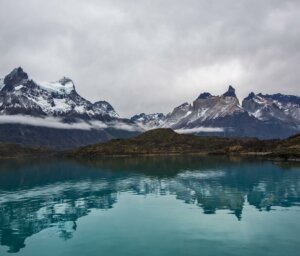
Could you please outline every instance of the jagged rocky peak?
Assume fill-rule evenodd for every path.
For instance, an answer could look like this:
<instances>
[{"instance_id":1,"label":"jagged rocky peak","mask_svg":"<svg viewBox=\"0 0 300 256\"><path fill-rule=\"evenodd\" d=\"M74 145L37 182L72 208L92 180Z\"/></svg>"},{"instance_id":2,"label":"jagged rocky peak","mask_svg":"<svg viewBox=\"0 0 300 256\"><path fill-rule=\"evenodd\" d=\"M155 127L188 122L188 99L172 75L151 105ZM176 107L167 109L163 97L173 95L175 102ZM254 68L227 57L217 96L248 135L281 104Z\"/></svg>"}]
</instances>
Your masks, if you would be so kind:
<instances>
[{"instance_id":1,"label":"jagged rocky peak","mask_svg":"<svg viewBox=\"0 0 300 256\"><path fill-rule=\"evenodd\" d=\"M184 103L175 108L176 109L188 109L192 106L187 102Z\"/></svg>"},{"instance_id":2,"label":"jagged rocky peak","mask_svg":"<svg viewBox=\"0 0 300 256\"><path fill-rule=\"evenodd\" d=\"M192 113L192 105L186 102L174 108L172 112L166 115L164 122L162 125L162 127L166 128L171 127L175 124L179 122L185 117Z\"/></svg>"},{"instance_id":3,"label":"jagged rocky peak","mask_svg":"<svg viewBox=\"0 0 300 256\"><path fill-rule=\"evenodd\" d=\"M135 115L129 119L134 122L138 125L147 130L148 129L156 128L161 126L164 122L166 118L166 116L162 113L156 113L150 114L141 113L141 114Z\"/></svg>"},{"instance_id":4,"label":"jagged rocky peak","mask_svg":"<svg viewBox=\"0 0 300 256\"><path fill-rule=\"evenodd\" d=\"M169 115L168 113L168 117L171 117L173 119L175 118L176 119L180 117L180 118L184 116L190 111L192 107L189 103L186 102L174 108L172 112Z\"/></svg>"},{"instance_id":5,"label":"jagged rocky peak","mask_svg":"<svg viewBox=\"0 0 300 256\"><path fill-rule=\"evenodd\" d=\"M251 100L257 96L253 93L255 92L251 92L244 100Z\"/></svg>"},{"instance_id":6,"label":"jagged rocky peak","mask_svg":"<svg viewBox=\"0 0 300 256\"><path fill-rule=\"evenodd\" d=\"M108 110L114 110L114 109L111 104L106 101L98 101L93 104L95 106L104 107Z\"/></svg>"},{"instance_id":7,"label":"jagged rocky peak","mask_svg":"<svg viewBox=\"0 0 300 256\"><path fill-rule=\"evenodd\" d=\"M136 121L141 118L145 118L146 116L146 114L144 113L139 113L141 114L137 114L131 117L130 119L134 121Z\"/></svg>"},{"instance_id":8,"label":"jagged rocky peak","mask_svg":"<svg viewBox=\"0 0 300 256\"><path fill-rule=\"evenodd\" d=\"M151 115L153 118L158 119L164 119L165 117L166 116L162 113L155 113Z\"/></svg>"},{"instance_id":9,"label":"jagged rocky peak","mask_svg":"<svg viewBox=\"0 0 300 256\"><path fill-rule=\"evenodd\" d=\"M198 96L198 99L206 99L212 97L212 95L210 93L206 92L202 93Z\"/></svg>"},{"instance_id":10,"label":"jagged rocky peak","mask_svg":"<svg viewBox=\"0 0 300 256\"><path fill-rule=\"evenodd\" d=\"M93 108L96 113L100 112L99 111L103 113L106 113L112 117L119 117L118 113L115 110L111 104L106 101L98 101L93 104Z\"/></svg>"},{"instance_id":11,"label":"jagged rocky peak","mask_svg":"<svg viewBox=\"0 0 300 256\"><path fill-rule=\"evenodd\" d=\"M235 90L230 84L227 91L228 92L226 92L222 95L225 97L236 97Z\"/></svg>"},{"instance_id":12,"label":"jagged rocky peak","mask_svg":"<svg viewBox=\"0 0 300 256\"><path fill-rule=\"evenodd\" d=\"M68 83L70 83L74 84L72 80L71 79L67 77L64 77L60 79L59 82L60 84L65 85Z\"/></svg>"},{"instance_id":13,"label":"jagged rocky peak","mask_svg":"<svg viewBox=\"0 0 300 256\"><path fill-rule=\"evenodd\" d=\"M254 101L257 103L264 104L269 103L273 104L275 102L277 105L278 103L285 104L293 104L300 105L300 98L299 96L291 95L287 95L279 93L275 94L261 94L263 93L254 94L252 91L243 101L243 102L248 101Z\"/></svg>"},{"instance_id":14,"label":"jagged rocky peak","mask_svg":"<svg viewBox=\"0 0 300 256\"><path fill-rule=\"evenodd\" d=\"M242 103L242 107L249 113L254 116L258 117L259 113L254 113L260 108L259 105L261 104L261 100L259 94L255 95L252 91L247 97L243 99Z\"/></svg>"},{"instance_id":15,"label":"jagged rocky peak","mask_svg":"<svg viewBox=\"0 0 300 256\"><path fill-rule=\"evenodd\" d=\"M142 121L144 122L157 120L161 120L165 118L165 115L162 113L155 113L149 114L142 113L135 115L131 117L131 120L134 121Z\"/></svg>"},{"instance_id":16,"label":"jagged rocky peak","mask_svg":"<svg viewBox=\"0 0 300 256\"><path fill-rule=\"evenodd\" d=\"M19 83L25 79L29 79L28 78L27 72L26 74L21 67L17 67L19 68L16 68L4 78L4 84L8 86L11 86Z\"/></svg>"},{"instance_id":17,"label":"jagged rocky peak","mask_svg":"<svg viewBox=\"0 0 300 256\"><path fill-rule=\"evenodd\" d=\"M287 95L279 93L270 95L268 94L264 95L260 93L259 96L263 98L273 100L286 104L288 103L300 105L300 98L299 96L291 95Z\"/></svg>"},{"instance_id":18,"label":"jagged rocky peak","mask_svg":"<svg viewBox=\"0 0 300 256\"><path fill-rule=\"evenodd\" d=\"M287 123L295 125L300 125L300 97L298 96L280 94L280 93L270 95L268 94L265 95L261 93L257 94L251 94L242 101L242 107L249 113L258 119L266 121L273 121Z\"/></svg>"}]
</instances>

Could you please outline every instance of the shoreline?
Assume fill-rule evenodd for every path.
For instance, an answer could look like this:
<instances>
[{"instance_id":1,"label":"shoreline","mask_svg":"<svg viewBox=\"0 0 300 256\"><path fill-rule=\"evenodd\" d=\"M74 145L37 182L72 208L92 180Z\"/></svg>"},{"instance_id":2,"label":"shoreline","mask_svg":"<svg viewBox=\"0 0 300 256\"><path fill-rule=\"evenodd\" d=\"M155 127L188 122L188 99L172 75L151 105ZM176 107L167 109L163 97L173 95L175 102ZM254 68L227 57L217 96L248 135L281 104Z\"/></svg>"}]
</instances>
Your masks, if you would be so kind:
<instances>
[{"instance_id":1,"label":"shoreline","mask_svg":"<svg viewBox=\"0 0 300 256\"><path fill-rule=\"evenodd\" d=\"M152 153L116 154L105 154L94 156L72 156L67 153L62 155L58 152L57 153L53 153L49 155L48 154L44 155L38 154L40 155L34 155L12 156L0 156L0 160L9 160L32 159L44 159L42 160L51 159L56 159L89 160L99 160L109 158L114 158L147 157L154 157L177 156L199 156L216 157L220 156L221 157L236 157L257 159L262 160L284 162L300 162L300 156L298 157L290 156L280 157L277 155L272 156L273 152L245 152L239 153L203 152L180 152Z\"/></svg>"}]
</instances>

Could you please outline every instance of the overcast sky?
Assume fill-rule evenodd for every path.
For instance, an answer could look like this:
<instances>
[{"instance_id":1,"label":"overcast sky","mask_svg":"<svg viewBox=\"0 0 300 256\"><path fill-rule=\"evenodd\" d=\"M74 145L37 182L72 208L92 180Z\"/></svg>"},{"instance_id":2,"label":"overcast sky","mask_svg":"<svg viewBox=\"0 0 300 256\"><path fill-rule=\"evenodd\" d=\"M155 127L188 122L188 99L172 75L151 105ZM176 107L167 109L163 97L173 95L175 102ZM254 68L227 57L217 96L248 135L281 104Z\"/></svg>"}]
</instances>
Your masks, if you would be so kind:
<instances>
[{"instance_id":1,"label":"overcast sky","mask_svg":"<svg viewBox=\"0 0 300 256\"><path fill-rule=\"evenodd\" d=\"M250 92L300 94L300 1L266 0L221 0L51 0L0 0L0 75L4 76L15 67L20 66L35 80L55 81L64 76L70 77L74 82L79 93L91 101L108 100L120 115L125 117L142 112L169 112L176 106L186 101L191 102L203 91L208 91L214 94L220 94L227 90L228 85L233 84L240 99Z\"/></svg>"}]
</instances>

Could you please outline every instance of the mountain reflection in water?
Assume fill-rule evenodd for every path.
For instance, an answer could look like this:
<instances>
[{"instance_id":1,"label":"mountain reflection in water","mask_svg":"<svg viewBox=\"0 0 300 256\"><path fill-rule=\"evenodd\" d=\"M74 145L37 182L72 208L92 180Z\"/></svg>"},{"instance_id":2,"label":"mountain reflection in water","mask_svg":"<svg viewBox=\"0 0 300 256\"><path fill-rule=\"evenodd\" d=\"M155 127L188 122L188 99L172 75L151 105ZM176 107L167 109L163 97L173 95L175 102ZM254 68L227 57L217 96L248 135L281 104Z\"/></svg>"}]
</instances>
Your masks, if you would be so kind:
<instances>
[{"instance_id":1,"label":"mountain reflection in water","mask_svg":"<svg viewBox=\"0 0 300 256\"><path fill-rule=\"evenodd\" d=\"M0 162L0 244L9 247L9 252L17 252L25 246L25 239L49 227L57 227L61 238L66 240L71 238L76 230L78 218L88 215L92 209L103 209L108 211L118 203L119 193L130 193L137 196L142 195L154 194L160 196L174 196L183 203L197 205L204 214L218 214L218 210L227 210L237 221L241 221L243 217L243 208L246 202L259 211L269 211L276 206L284 207L299 206L300 200L300 168L296 166L283 166L269 162L235 159L199 157L188 156L182 157L172 157L118 158L109 158L93 162L56 161L40 162L8 160Z\"/></svg>"}]
</instances>

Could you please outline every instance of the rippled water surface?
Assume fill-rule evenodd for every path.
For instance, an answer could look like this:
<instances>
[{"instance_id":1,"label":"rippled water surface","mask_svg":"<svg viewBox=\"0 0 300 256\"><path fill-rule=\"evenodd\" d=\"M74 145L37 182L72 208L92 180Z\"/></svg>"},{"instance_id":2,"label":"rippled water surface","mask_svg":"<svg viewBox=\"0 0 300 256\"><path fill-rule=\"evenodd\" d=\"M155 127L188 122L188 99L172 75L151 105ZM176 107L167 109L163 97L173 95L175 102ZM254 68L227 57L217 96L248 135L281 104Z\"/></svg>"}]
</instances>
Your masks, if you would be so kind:
<instances>
[{"instance_id":1,"label":"rippled water surface","mask_svg":"<svg viewBox=\"0 0 300 256\"><path fill-rule=\"evenodd\" d=\"M300 166L295 164L275 163L263 161L219 158L189 157L150 157L148 158L109 158L93 162L82 162L55 160L27 161L8 160L0 162L0 255L68 255L76 256L81 255L185 255L299 255L300 245Z\"/></svg>"}]
</instances>

